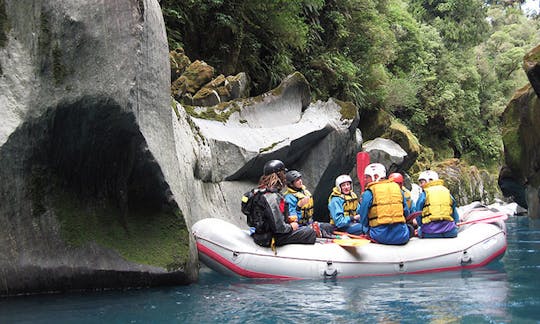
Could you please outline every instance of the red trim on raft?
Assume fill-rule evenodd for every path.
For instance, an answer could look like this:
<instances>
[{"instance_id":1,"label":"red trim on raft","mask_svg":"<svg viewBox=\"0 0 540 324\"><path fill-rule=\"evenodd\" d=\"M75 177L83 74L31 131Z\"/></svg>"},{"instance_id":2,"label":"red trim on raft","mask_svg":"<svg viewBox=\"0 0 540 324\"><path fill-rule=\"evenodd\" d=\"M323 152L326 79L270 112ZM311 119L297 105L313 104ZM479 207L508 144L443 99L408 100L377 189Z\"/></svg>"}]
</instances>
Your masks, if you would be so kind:
<instances>
[{"instance_id":1,"label":"red trim on raft","mask_svg":"<svg viewBox=\"0 0 540 324\"><path fill-rule=\"evenodd\" d=\"M432 273L451 271L455 271L467 269L472 269L480 267L485 266L497 258L505 253L507 246L504 247L497 251L482 262L477 264L473 264L465 266L457 266L441 268L430 269L407 272L402 273L398 272L389 274L371 274L352 276L344 276L338 278L353 278L373 276L377 276L381 277L384 276L407 275L423 274Z\"/></svg>"},{"instance_id":2,"label":"red trim on raft","mask_svg":"<svg viewBox=\"0 0 540 324\"><path fill-rule=\"evenodd\" d=\"M250 271L243 268L239 267L217 253L213 251L207 247L197 242L197 247L199 252L204 254L213 259L225 267L237 274L244 277L251 278L279 279L299 279L301 278L290 277L288 276L274 275L263 273Z\"/></svg>"},{"instance_id":3,"label":"red trim on raft","mask_svg":"<svg viewBox=\"0 0 540 324\"><path fill-rule=\"evenodd\" d=\"M237 274L244 277L250 278L273 279L282 279L297 280L302 278L268 274L250 271L243 268L239 267L207 247L197 242L197 247L200 253L202 253L213 259L225 267ZM370 276L391 276L403 274L420 274L440 272L451 271L476 268L484 266L488 264L498 257L504 254L507 248L506 244L505 246L487 258L481 263L462 266L457 266L422 270L410 272L405 272L401 273L399 272L388 274L370 274L350 276L337 276L337 278L354 278Z\"/></svg>"}]
</instances>

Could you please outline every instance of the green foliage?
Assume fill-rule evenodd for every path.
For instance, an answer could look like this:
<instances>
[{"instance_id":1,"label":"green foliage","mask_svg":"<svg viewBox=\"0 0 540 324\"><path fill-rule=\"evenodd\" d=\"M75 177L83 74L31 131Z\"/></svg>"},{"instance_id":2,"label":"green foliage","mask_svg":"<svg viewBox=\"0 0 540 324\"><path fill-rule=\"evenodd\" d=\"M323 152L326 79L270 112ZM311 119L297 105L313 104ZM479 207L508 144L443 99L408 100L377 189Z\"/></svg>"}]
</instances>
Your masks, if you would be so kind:
<instances>
[{"instance_id":1,"label":"green foliage","mask_svg":"<svg viewBox=\"0 0 540 324\"><path fill-rule=\"evenodd\" d=\"M486 18L487 7L482 0L410 0L411 10L422 21L432 25L440 32L447 47L452 48L467 48L477 45L485 39L489 28Z\"/></svg>"},{"instance_id":2,"label":"green foliage","mask_svg":"<svg viewBox=\"0 0 540 324\"><path fill-rule=\"evenodd\" d=\"M354 103L363 115L383 109L397 117L425 144L433 148L435 158L462 157L473 163L493 164L500 159L502 149L499 117L515 90L528 81L520 67L523 55L540 42L538 19L527 19L518 7L502 1L490 1L488 5L481 0L259 0L249 1L199 0L163 0L162 5L171 47L181 44L192 59L203 59L226 75L245 71L253 79L252 97L273 88L287 75L295 71L301 72L310 83L314 99L326 100L330 97Z\"/></svg>"}]
</instances>

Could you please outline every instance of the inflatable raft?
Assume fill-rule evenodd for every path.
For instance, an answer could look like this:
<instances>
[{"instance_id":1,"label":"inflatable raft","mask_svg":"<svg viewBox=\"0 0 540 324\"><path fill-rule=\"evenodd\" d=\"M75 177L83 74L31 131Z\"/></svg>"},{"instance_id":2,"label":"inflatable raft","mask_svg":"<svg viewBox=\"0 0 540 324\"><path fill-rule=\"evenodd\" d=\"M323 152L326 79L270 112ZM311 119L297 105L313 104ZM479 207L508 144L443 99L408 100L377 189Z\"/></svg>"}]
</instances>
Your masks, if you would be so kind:
<instances>
[{"instance_id":1,"label":"inflatable raft","mask_svg":"<svg viewBox=\"0 0 540 324\"><path fill-rule=\"evenodd\" d=\"M476 268L486 265L504 254L507 247L504 219L508 216L486 209L470 210L460 226L458 236L454 238L421 239L414 237L404 246L395 246L372 243L357 246L344 246L328 240L322 240L312 245L293 244L277 247L275 251L256 245L246 231L226 221L215 218L202 219L193 225L192 230L197 246L199 259L209 267L223 274L251 278L294 279L347 278L370 276L385 276L403 274L415 274Z\"/></svg>"}]
</instances>

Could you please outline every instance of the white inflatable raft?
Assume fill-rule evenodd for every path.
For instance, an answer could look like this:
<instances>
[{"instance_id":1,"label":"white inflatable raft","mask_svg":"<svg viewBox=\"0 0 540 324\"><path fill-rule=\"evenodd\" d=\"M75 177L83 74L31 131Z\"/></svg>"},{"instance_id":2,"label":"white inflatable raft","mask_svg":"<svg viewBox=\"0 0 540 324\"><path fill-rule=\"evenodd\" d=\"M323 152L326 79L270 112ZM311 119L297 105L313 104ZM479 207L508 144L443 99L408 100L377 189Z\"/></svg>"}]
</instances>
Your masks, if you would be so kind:
<instances>
[{"instance_id":1,"label":"white inflatable raft","mask_svg":"<svg viewBox=\"0 0 540 324\"><path fill-rule=\"evenodd\" d=\"M458 237L441 239L425 239L413 238L404 246L395 246L371 243L356 247L344 247L335 243L319 242L312 245L294 244L278 247L275 252L268 248L261 247L255 244L247 232L228 222L214 218L199 220L192 228L198 250L199 259L205 264L216 271L229 275L254 278L295 279L346 278L369 276L384 276L402 274L412 274L469 269L486 265L504 254L507 246L504 220L497 216L502 214L485 209L469 211L465 221L470 222L460 226ZM485 219L476 223L475 219Z\"/></svg>"}]
</instances>

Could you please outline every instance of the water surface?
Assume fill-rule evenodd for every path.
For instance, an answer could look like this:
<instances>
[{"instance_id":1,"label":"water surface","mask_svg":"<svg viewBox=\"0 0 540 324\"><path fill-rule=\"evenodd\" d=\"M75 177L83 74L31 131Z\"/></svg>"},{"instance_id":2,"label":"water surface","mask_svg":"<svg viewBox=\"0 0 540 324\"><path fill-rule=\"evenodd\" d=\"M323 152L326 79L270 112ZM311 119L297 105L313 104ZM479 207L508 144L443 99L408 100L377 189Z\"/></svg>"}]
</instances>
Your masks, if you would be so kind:
<instances>
[{"instance_id":1,"label":"water surface","mask_svg":"<svg viewBox=\"0 0 540 324\"><path fill-rule=\"evenodd\" d=\"M200 281L194 285L149 289L21 297L0 299L0 323L220 323L342 323L346 322L393 323L540 323L540 222L523 217L512 217L507 221L508 231L508 249L504 257L481 269L431 274L332 280L268 281L258 281L225 277L207 268L202 268Z\"/></svg>"}]
</instances>

